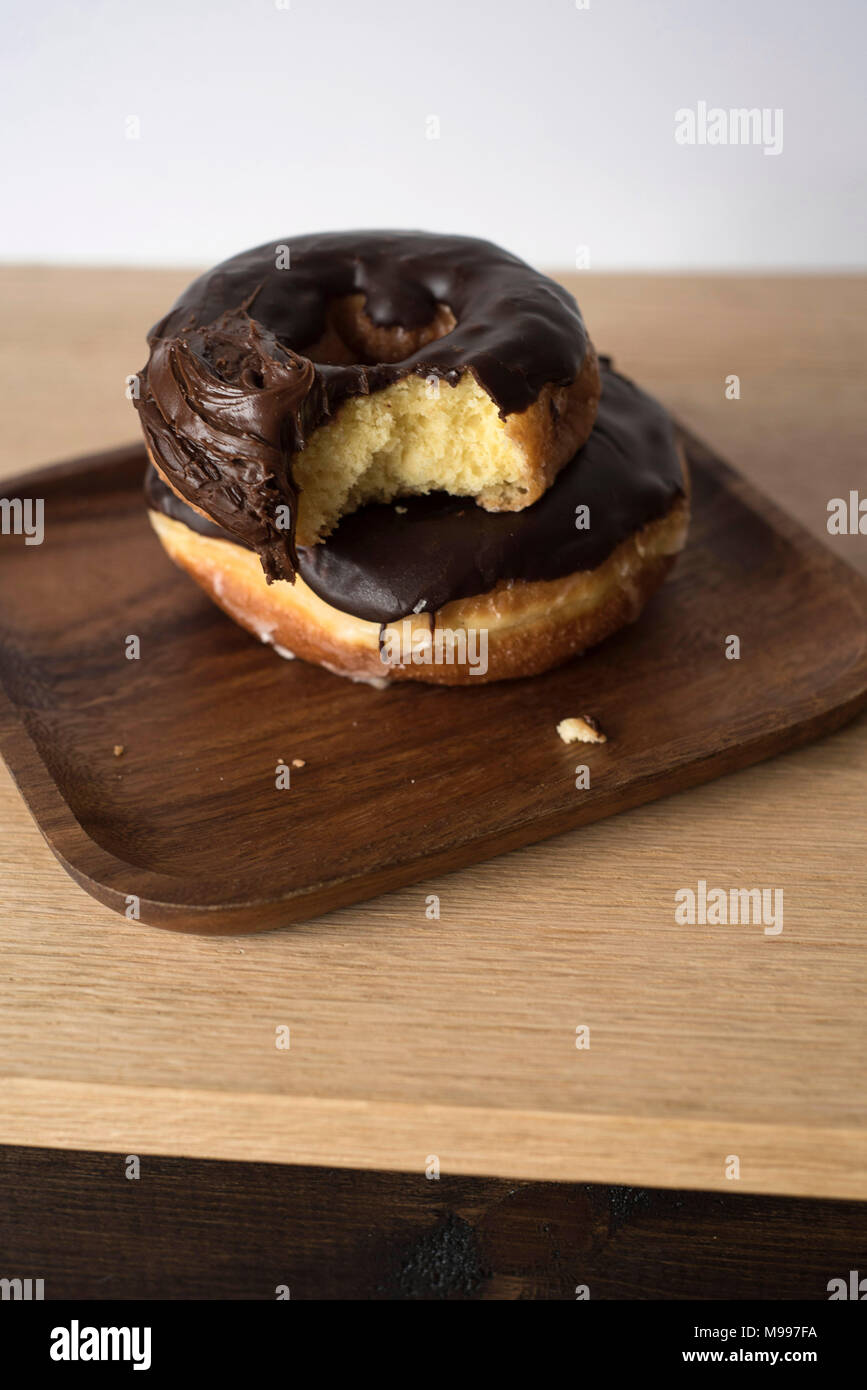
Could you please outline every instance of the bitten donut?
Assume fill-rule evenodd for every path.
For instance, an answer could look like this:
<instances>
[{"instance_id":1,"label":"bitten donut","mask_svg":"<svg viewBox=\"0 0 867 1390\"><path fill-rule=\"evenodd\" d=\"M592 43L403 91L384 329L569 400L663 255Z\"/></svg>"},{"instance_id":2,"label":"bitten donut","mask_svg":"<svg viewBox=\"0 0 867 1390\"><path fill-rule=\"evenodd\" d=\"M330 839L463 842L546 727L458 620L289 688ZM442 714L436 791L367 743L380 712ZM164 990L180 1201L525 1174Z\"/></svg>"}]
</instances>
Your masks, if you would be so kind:
<instances>
[{"instance_id":1,"label":"bitten donut","mask_svg":"<svg viewBox=\"0 0 867 1390\"><path fill-rule=\"evenodd\" d=\"M598 416L593 432L535 504L518 512L486 513L469 497L460 499L441 492L364 505L343 519L324 543L298 548L296 583L266 583L256 549L184 502L151 467L145 484L152 524L167 552L231 617L285 657L299 656L347 677L379 684L406 679L463 685L537 674L592 646L635 617L664 578L685 542L689 516L686 464L668 415L656 401L604 364Z\"/></svg>"},{"instance_id":2,"label":"bitten donut","mask_svg":"<svg viewBox=\"0 0 867 1390\"><path fill-rule=\"evenodd\" d=\"M294 580L298 546L312 547L329 538L342 517L372 503L437 492L459 496L490 512L516 512L535 504L590 434L601 390L598 363L577 305L569 292L516 257L485 240L423 233L367 231L291 237L236 256L196 280L149 335L150 353L136 401L152 462L172 491L258 554L267 580Z\"/></svg>"}]
</instances>

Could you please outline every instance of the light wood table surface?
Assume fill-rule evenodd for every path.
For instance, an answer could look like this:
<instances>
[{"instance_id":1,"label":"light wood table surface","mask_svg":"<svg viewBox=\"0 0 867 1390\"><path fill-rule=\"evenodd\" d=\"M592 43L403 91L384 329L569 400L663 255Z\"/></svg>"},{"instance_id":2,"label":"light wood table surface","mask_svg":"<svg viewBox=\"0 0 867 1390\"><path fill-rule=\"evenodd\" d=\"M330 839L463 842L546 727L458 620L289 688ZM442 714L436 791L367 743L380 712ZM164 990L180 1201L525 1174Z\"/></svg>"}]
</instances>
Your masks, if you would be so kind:
<instances>
[{"instance_id":1,"label":"light wood table surface","mask_svg":"<svg viewBox=\"0 0 867 1390\"><path fill-rule=\"evenodd\" d=\"M122 920L78 890L47 849L3 766L0 773L0 1143L419 1171L436 1154L444 1172L843 1197L867 1197L865 942L867 935L867 723L863 720L816 746L505 858L286 930L239 939L179 936ZM867 279L769 277L571 276L595 342L760 487L867 574L867 537L827 537L827 499L867 487L863 453L863 364L867 347ZM0 475L135 439L138 430L123 384L145 361L144 332L190 278L190 272L0 267L2 438ZM682 927L673 922L673 893L702 879L716 885L783 887L786 925L778 938L753 927ZM723 382L733 372L741 378L741 400L726 401ZM440 894L441 919L425 920L425 897ZM275 1029L291 1028L291 1049L276 1049ZM590 1049L574 1046L578 1025L590 1026ZM740 1158L740 1178L725 1177L730 1155Z\"/></svg>"}]
</instances>

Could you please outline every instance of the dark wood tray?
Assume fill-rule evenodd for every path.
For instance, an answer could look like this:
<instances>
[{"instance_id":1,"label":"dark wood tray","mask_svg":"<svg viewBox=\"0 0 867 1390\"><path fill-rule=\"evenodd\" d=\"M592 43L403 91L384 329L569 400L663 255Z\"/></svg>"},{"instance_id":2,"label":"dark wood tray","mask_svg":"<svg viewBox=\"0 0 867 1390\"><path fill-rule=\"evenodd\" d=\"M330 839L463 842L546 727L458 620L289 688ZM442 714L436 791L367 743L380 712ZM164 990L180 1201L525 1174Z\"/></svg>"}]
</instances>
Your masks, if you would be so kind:
<instances>
[{"instance_id":1,"label":"dark wood tray","mask_svg":"<svg viewBox=\"0 0 867 1390\"><path fill-rule=\"evenodd\" d=\"M253 931L297 921L416 880L496 855L737 769L833 730L867 704L867 583L694 439L684 435L692 465L694 519L687 551L638 624L565 667L540 678L464 690L406 685L378 692L300 662L284 662L233 625L164 556L146 518L140 490L145 461L140 445L78 460L7 482L4 495L45 498L46 535L39 548L10 535L0 540L0 748L50 847L74 878L98 899L123 913L130 894L139 900L141 920L177 929L211 932ZM563 745L555 731L559 719L584 712L596 716L610 739L604 746ZM276 763L304 759L288 790L275 789ZM741 640L741 660L725 659L725 638L734 632ZM575 790L575 766L591 766L591 789ZM125 659L125 638L140 637L141 660Z\"/></svg>"}]
</instances>

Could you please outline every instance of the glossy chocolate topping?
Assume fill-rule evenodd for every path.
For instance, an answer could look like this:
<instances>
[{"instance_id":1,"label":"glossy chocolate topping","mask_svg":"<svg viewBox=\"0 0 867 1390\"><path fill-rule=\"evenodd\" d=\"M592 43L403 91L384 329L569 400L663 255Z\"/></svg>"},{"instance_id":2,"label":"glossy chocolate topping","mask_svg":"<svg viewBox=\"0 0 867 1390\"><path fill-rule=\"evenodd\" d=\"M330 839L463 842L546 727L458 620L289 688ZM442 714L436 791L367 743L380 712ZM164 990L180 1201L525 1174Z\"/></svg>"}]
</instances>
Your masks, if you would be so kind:
<instances>
[{"instance_id":1,"label":"glossy chocolate topping","mask_svg":"<svg viewBox=\"0 0 867 1390\"><path fill-rule=\"evenodd\" d=\"M683 490L683 477L671 419L660 405L602 360L602 395L594 429L586 442L539 501L521 512L487 513L472 501L441 493L402 499L398 504L366 506L345 517L324 544L298 550L298 568L308 586L332 606L370 621L389 623L416 611L435 612L451 600L485 593L500 580L546 580L598 567L621 541L645 524L664 515ZM233 539L178 499L151 467L146 480L147 504L199 532L226 540Z\"/></svg>"},{"instance_id":2,"label":"glossy chocolate topping","mask_svg":"<svg viewBox=\"0 0 867 1390\"><path fill-rule=\"evenodd\" d=\"M267 578L291 578L296 564L294 537L297 500L290 459L347 398L372 393L410 375L435 376L454 386L468 370L506 416L530 407L546 384L569 385L582 367L589 340L578 308L568 291L496 245L471 238L415 232L365 231L304 236L268 244L230 259L196 280L148 335L151 351L136 404L153 457L177 490L236 538L259 551ZM334 350L334 312L352 296L362 296L364 312L372 327L420 330L436 323L445 305L457 321L453 328L398 361L345 361Z\"/></svg>"}]
</instances>

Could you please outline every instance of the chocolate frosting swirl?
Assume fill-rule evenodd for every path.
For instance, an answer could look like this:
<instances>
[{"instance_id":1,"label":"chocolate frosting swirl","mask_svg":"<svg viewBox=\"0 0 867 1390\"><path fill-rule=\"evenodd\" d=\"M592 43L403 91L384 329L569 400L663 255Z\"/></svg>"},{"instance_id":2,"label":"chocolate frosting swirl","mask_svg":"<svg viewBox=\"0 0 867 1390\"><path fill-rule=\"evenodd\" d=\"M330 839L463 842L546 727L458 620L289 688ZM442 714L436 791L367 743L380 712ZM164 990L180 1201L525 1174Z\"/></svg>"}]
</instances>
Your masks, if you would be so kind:
<instances>
[{"instance_id":1,"label":"chocolate frosting swirl","mask_svg":"<svg viewBox=\"0 0 867 1390\"><path fill-rule=\"evenodd\" d=\"M617 545L642 526L664 515L685 487L672 421L661 405L602 361L602 395L594 428L588 440L535 504L517 513L487 513L471 500L441 493L403 499L396 505L368 505L343 518L334 533L322 544L298 550L298 569L308 586L332 606L369 621L389 623L416 611L435 612L452 600L485 593L500 580L549 580L600 565ZM150 468L146 481L147 504L201 533L228 541L234 538L184 504ZM576 526L577 508L587 506L587 527Z\"/></svg>"},{"instance_id":2,"label":"chocolate frosting swirl","mask_svg":"<svg viewBox=\"0 0 867 1390\"><path fill-rule=\"evenodd\" d=\"M370 394L410 375L435 376L454 386L467 370L491 397L503 418L531 406L547 383L569 385L581 369L589 342L578 307L565 289L492 243L471 238L418 232L368 231L311 235L264 245L230 259L194 281L149 335L151 352L136 405L153 458L174 488L238 540L258 550L268 580L293 577L297 561L294 539L298 500L290 460L349 397ZM330 307L352 295L362 295L366 317L378 328L422 329L433 323L441 306L448 306L457 323L451 330L397 362L320 362L317 348L328 336Z\"/></svg>"}]
</instances>

